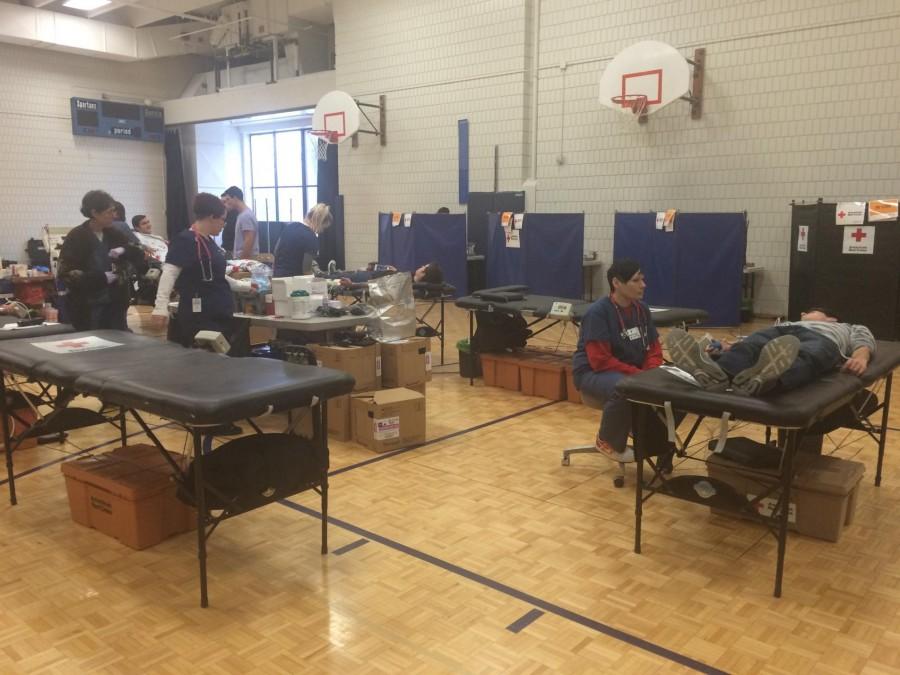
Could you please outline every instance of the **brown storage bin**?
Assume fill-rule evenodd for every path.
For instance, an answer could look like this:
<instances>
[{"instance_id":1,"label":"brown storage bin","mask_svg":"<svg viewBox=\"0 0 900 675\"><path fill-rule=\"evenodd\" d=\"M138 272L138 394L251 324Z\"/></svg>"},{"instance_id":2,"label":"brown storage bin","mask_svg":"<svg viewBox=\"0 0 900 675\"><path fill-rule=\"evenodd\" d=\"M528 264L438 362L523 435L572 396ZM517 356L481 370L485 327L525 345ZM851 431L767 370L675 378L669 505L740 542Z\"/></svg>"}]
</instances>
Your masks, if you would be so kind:
<instances>
[{"instance_id":1,"label":"brown storage bin","mask_svg":"<svg viewBox=\"0 0 900 675\"><path fill-rule=\"evenodd\" d=\"M520 371L518 357L511 355L482 353L481 357L484 381L487 386L498 386L513 391L520 391Z\"/></svg>"},{"instance_id":2,"label":"brown storage bin","mask_svg":"<svg viewBox=\"0 0 900 675\"><path fill-rule=\"evenodd\" d=\"M843 527L852 523L856 504L856 493L864 471L864 465L858 462L827 456L809 455L801 452L795 460L801 465L792 482L789 516L789 528L802 534L835 542L839 540ZM708 476L731 484L741 495L758 495L768 488L762 484L777 480L777 471L767 469L751 469L714 455L707 462ZM770 494L761 506L769 514L773 508L778 492ZM728 516L738 515L713 508L715 514Z\"/></svg>"},{"instance_id":3,"label":"brown storage bin","mask_svg":"<svg viewBox=\"0 0 900 675\"><path fill-rule=\"evenodd\" d=\"M72 518L75 522L98 530L135 549L143 549L154 545L173 535L193 529L196 525L196 512L175 497L176 486L172 478L172 470L157 448L151 445L142 444L120 448L104 454L82 457L62 464L61 469L65 477Z\"/></svg>"},{"instance_id":4,"label":"brown storage bin","mask_svg":"<svg viewBox=\"0 0 900 675\"><path fill-rule=\"evenodd\" d=\"M552 354L534 353L527 353L520 358L519 364L521 391L527 395L536 396L553 400L565 400L565 362L558 356Z\"/></svg>"},{"instance_id":5,"label":"brown storage bin","mask_svg":"<svg viewBox=\"0 0 900 675\"><path fill-rule=\"evenodd\" d=\"M576 389L573 376L573 369L571 365L571 358L570 363L565 366L566 390L566 397L569 402L580 404L583 402L579 391Z\"/></svg>"}]
</instances>

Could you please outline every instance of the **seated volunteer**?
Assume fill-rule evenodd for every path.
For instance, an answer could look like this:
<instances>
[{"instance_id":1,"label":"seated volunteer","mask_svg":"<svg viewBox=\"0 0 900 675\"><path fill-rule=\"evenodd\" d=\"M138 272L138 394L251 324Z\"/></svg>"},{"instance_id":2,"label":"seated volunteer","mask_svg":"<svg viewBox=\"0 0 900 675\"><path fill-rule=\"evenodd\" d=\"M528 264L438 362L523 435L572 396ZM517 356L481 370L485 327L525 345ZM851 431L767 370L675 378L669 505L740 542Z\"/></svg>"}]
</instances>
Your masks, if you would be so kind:
<instances>
[{"instance_id":1,"label":"seated volunteer","mask_svg":"<svg viewBox=\"0 0 900 675\"><path fill-rule=\"evenodd\" d=\"M116 217L115 201L106 191L94 190L84 194L80 211L88 220L73 229L66 237L60 250L58 275L68 288L67 305L69 320L76 330L113 329L128 330L126 318L129 301L129 266L143 261L143 249L131 244L125 234L113 224Z\"/></svg>"},{"instance_id":2,"label":"seated volunteer","mask_svg":"<svg viewBox=\"0 0 900 675\"><path fill-rule=\"evenodd\" d=\"M195 220L190 228L179 233L171 239L159 284L151 320L155 327L164 328L168 321L168 304L173 287L179 294L176 340L185 346L192 346L195 334L201 330L210 330L222 333L231 344L233 354L238 334L238 327L233 316L234 302L229 280L226 274L226 255L213 239L224 228L226 208L219 198L212 194L200 193L194 198L192 206Z\"/></svg>"},{"instance_id":3,"label":"seated volunteer","mask_svg":"<svg viewBox=\"0 0 900 675\"><path fill-rule=\"evenodd\" d=\"M328 204L319 203L309 210L303 222L287 224L275 247L273 277L288 277L312 274L319 246L318 236L334 222Z\"/></svg>"},{"instance_id":4,"label":"seated volunteer","mask_svg":"<svg viewBox=\"0 0 900 675\"><path fill-rule=\"evenodd\" d=\"M800 322L785 322L756 332L733 344L725 344L715 361L715 352L708 354L695 339L683 331L673 328L666 337L666 345L674 364L693 375L700 385L710 390L721 391L729 390L744 395L759 396L772 391L785 391L803 386L836 369L859 376L864 373L876 348L874 336L866 326L843 323L828 309L814 308L802 314Z\"/></svg>"},{"instance_id":5,"label":"seated volunteer","mask_svg":"<svg viewBox=\"0 0 900 675\"><path fill-rule=\"evenodd\" d=\"M592 303L582 319L577 349L573 359L573 375L576 388L586 394L604 401L603 414L596 441L596 448L616 462L634 462L634 451L626 445L631 426L631 404L616 392L615 385L622 377L660 366L663 362L661 346L649 307L642 301L646 285L638 263L630 258L613 261L606 274L611 291L610 295Z\"/></svg>"}]
</instances>

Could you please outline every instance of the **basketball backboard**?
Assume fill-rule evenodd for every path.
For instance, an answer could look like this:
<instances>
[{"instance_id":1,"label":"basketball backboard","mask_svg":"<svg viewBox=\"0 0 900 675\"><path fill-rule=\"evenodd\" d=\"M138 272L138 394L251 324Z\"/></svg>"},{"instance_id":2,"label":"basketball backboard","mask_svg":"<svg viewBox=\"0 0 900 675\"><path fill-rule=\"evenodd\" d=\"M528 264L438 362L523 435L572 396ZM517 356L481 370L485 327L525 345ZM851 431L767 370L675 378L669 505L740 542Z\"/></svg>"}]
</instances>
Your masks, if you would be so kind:
<instances>
[{"instance_id":1,"label":"basketball backboard","mask_svg":"<svg viewBox=\"0 0 900 675\"><path fill-rule=\"evenodd\" d=\"M651 114L688 93L691 82L691 70L687 60L672 46L658 41L643 41L630 46L620 52L606 67L601 77L599 101L605 106L626 114Z\"/></svg>"},{"instance_id":2,"label":"basketball backboard","mask_svg":"<svg viewBox=\"0 0 900 675\"><path fill-rule=\"evenodd\" d=\"M312 131L331 142L341 143L350 138L359 131L360 123L360 108L356 101L346 92L336 90L323 95L317 105L313 116Z\"/></svg>"}]
</instances>

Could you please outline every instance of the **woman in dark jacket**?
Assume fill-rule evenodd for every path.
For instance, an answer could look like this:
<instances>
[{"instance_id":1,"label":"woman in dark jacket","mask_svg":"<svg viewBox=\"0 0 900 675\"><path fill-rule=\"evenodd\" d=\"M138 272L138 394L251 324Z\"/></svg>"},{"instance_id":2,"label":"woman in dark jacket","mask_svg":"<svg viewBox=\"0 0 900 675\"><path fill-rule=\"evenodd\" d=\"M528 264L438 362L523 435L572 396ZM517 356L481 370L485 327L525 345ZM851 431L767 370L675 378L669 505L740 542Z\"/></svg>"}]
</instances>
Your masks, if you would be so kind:
<instances>
[{"instance_id":1,"label":"woman in dark jacket","mask_svg":"<svg viewBox=\"0 0 900 675\"><path fill-rule=\"evenodd\" d=\"M139 265L143 258L143 250L132 245L121 231L112 226L116 216L115 201L106 191L94 190L84 194L80 212L89 219L75 228L66 236L60 252L58 275L68 288L67 303L70 321L76 330L115 329L128 331L126 319L129 299L128 279L124 271L127 261Z\"/></svg>"}]
</instances>

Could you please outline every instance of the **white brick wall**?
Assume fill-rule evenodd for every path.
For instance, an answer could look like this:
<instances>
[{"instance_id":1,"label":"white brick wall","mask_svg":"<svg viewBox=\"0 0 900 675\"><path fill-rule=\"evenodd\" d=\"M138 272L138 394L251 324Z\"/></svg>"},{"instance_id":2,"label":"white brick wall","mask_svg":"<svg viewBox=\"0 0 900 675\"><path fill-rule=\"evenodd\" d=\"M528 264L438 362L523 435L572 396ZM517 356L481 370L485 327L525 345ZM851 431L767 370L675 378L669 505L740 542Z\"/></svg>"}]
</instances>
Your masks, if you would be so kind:
<instances>
[{"instance_id":1,"label":"white brick wall","mask_svg":"<svg viewBox=\"0 0 900 675\"><path fill-rule=\"evenodd\" d=\"M536 210L586 212L586 247L611 260L613 212L673 208L694 211L747 211L750 223L747 259L766 267L757 294L757 311L781 315L787 307L790 200L859 199L900 194L900 104L899 6L892 0L701 0L542 0L540 23ZM334 0L338 86L368 101L383 93L388 97L388 146L382 149L372 137L362 137L359 149L341 148L341 190L346 198L348 263L371 260L377 248L376 214L379 210L432 211L442 204L457 210L456 120L467 116L471 125L471 190L492 189L494 144L500 145L500 189L518 189L528 172L530 97L530 1ZM687 103L674 103L641 126L599 105L597 87L603 68L619 50L644 38L666 41L689 57L696 46L706 46L708 63L703 120L690 120Z\"/></svg>"},{"instance_id":2,"label":"white brick wall","mask_svg":"<svg viewBox=\"0 0 900 675\"><path fill-rule=\"evenodd\" d=\"M0 200L4 205L0 221L0 252L3 258L25 260L24 245L29 237L40 237L43 224L75 226L84 220L79 211L81 196L90 189L105 189L124 204L129 215L148 213L158 233L165 230L165 193L163 144L72 136L69 103L70 96L100 98L103 93L132 102L150 99L156 102L177 96L193 74L192 60L170 59L138 64L126 64L0 43L0 146L5 152L0 167Z\"/></svg>"}]
</instances>

